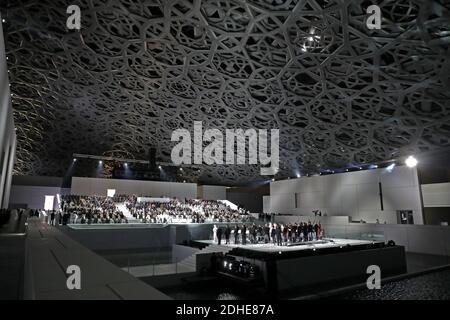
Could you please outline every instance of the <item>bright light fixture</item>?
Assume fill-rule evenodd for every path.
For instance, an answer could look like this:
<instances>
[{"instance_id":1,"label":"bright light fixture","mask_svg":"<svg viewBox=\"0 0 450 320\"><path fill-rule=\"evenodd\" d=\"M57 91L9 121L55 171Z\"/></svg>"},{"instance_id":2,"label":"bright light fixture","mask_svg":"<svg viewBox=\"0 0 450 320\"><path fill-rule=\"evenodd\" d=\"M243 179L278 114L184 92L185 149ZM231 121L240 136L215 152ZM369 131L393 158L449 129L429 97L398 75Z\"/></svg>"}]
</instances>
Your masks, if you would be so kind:
<instances>
[{"instance_id":1,"label":"bright light fixture","mask_svg":"<svg viewBox=\"0 0 450 320\"><path fill-rule=\"evenodd\" d=\"M417 159L415 157L411 156L410 156L405 160L405 164L410 168L415 168L418 163Z\"/></svg>"}]
</instances>

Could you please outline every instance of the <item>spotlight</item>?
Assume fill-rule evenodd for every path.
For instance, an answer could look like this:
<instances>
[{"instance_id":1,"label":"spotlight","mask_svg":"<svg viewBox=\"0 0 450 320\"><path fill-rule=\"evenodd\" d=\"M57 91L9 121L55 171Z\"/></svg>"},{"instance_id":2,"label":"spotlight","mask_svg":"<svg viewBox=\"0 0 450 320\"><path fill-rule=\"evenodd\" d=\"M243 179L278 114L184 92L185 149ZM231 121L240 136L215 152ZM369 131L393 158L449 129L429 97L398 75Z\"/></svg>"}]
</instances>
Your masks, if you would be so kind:
<instances>
[{"instance_id":1,"label":"spotlight","mask_svg":"<svg viewBox=\"0 0 450 320\"><path fill-rule=\"evenodd\" d=\"M416 158L412 156L410 156L405 160L405 164L410 168L413 168L417 166L418 162Z\"/></svg>"},{"instance_id":2,"label":"spotlight","mask_svg":"<svg viewBox=\"0 0 450 320\"><path fill-rule=\"evenodd\" d=\"M179 168L180 171L183 171L183 168Z\"/></svg>"},{"instance_id":3,"label":"spotlight","mask_svg":"<svg viewBox=\"0 0 450 320\"><path fill-rule=\"evenodd\" d=\"M299 178L302 176L299 174L297 174L296 177Z\"/></svg>"},{"instance_id":4,"label":"spotlight","mask_svg":"<svg viewBox=\"0 0 450 320\"><path fill-rule=\"evenodd\" d=\"M161 170L162 168L159 164L158 168Z\"/></svg>"},{"instance_id":5,"label":"spotlight","mask_svg":"<svg viewBox=\"0 0 450 320\"><path fill-rule=\"evenodd\" d=\"M126 163L124 163L124 167L128 167L128 164Z\"/></svg>"},{"instance_id":6,"label":"spotlight","mask_svg":"<svg viewBox=\"0 0 450 320\"><path fill-rule=\"evenodd\" d=\"M364 168L360 167L359 166L359 170L362 170Z\"/></svg>"},{"instance_id":7,"label":"spotlight","mask_svg":"<svg viewBox=\"0 0 450 320\"><path fill-rule=\"evenodd\" d=\"M6 23L6 19L2 19L2 22L5 23Z\"/></svg>"},{"instance_id":8,"label":"spotlight","mask_svg":"<svg viewBox=\"0 0 450 320\"><path fill-rule=\"evenodd\" d=\"M183 180L183 183L186 183L186 180Z\"/></svg>"},{"instance_id":9,"label":"spotlight","mask_svg":"<svg viewBox=\"0 0 450 320\"><path fill-rule=\"evenodd\" d=\"M73 162L76 162L78 160L75 158L74 157Z\"/></svg>"},{"instance_id":10,"label":"spotlight","mask_svg":"<svg viewBox=\"0 0 450 320\"><path fill-rule=\"evenodd\" d=\"M274 182L275 180L275 178L272 178L271 181Z\"/></svg>"},{"instance_id":11,"label":"spotlight","mask_svg":"<svg viewBox=\"0 0 450 320\"><path fill-rule=\"evenodd\" d=\"M103 163L102 160L99 160L98 163L100 165L104 164Z\"/></svg>"},{"instance_id":12,"label":"spotlight","mask_svg":"<svg viewBox=\"0 0 450 320\"><path fill-rule=\"evenodd\" d=\"M386 167L386 171L391 172L392 172L395 167L395 165L397 164L394 163L390 164L390 165Z\"/></svg>"}]
</instances>

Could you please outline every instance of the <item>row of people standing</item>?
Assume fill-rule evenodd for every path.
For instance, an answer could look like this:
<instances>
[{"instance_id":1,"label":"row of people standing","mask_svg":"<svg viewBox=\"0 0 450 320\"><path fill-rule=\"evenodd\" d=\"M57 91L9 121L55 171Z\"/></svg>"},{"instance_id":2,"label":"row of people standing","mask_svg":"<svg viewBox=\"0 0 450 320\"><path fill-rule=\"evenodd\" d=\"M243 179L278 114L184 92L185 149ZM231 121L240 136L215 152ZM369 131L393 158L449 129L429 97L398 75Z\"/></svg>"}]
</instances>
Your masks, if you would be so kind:
<instances>
[{"instance_id":1,"label":"row of people standing","mask_svg":"<svg viewBox=\"0 0 450 320\"><path fill-rule=\"evenodd\" d=\"M215 243L221 244L223 239L226 244L231 244L231 240L235 244L247 244L247 242L254 244L263 243L272 243L277 245L281 245L291 243L320 240L324 235L324 231L319 221L313 223L310 221L307 223L298 223L284 224L276 223L258 224L260 225L253 224L247 227L245 224L232 227L228 225L224 228L213 225L213 239Z\"/></svg>"},{"instance_id":2,"label":"row of people standing","mask_svg":"<svg viewBox=\"0 0 450 320\"><path fill-rule=\"evenodd\" d=\"M223 238L225 240L225 244L231 244L231 238L234 244L238 244L240 243L244 245L247 244L247 238L249 235L249 230L245 224L243 224L240 226L236 224L233 228L228 225L224 228L218 227L215 224L213 227L213 241L221 246Z\"/></svg>"},{"instance_id":3,"label":"row of people standing","mask_svg":"<svg viewBox=\"0 0 450 320\"><path fill-rule=\"evenodd\" d=\"M310 220L308 223L305 222L289 224L280 224L274 223L269 226L270 232L270 241L278 245L286 245L289 243L294 243L312 241L316 241L322 239L324 235L324 230L319 222L313 222L312 224Z\"/></svg>"}]
</instances>

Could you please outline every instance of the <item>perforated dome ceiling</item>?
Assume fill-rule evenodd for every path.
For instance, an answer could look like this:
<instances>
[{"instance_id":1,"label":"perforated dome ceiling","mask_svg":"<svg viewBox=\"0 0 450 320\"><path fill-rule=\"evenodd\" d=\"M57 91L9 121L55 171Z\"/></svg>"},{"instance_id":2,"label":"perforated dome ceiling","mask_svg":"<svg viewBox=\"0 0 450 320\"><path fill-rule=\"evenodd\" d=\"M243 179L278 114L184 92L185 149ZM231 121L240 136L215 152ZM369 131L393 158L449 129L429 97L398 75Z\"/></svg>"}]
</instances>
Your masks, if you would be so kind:
<instances>
[{"instance_id":1,"label":"perforated dome ceiling","mask_svg":"<svg viewBox=\"0 0 450 320\"><path fill-rule=\"evenodd\" d=\"M80 153L144 159L150 147L156 147L158 161L170 162L171 132L177 128L192 128L194 121L202 121L205 128L280 128L280 177L381 161L405 155L439 149L450 145L450 23L449 6L435 1L379 1L383 18L382 30L369 30L365 25L366 9L373 2L333 0L283 1L163 1L113 0L107 1L49 0L27 1L8 0L1 13L8 20L4 25L14 112L18 138L16 174L63 176L69 166L73 153ZM189 179L212 183L240 183L261 179L259 166L204 166ZM71 31L66 29L67 5L78 4L81 9L81 31Z\"/></svg>"}]
</instances>

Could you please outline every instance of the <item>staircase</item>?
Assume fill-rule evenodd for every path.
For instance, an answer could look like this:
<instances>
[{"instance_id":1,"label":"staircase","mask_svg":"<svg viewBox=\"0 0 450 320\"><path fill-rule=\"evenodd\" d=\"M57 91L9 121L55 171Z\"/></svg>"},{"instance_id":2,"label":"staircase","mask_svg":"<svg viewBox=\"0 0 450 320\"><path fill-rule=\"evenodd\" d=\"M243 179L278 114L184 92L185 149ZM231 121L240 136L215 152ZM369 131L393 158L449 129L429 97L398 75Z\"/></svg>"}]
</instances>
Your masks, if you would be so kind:
<instances>
[{"instance_id":1,"label":"staircase","mask_svg":"<svg viewBox=\"0 0 450 320\"><path fill-rule=\"evenodd\" d=\"M193 270L192 272L196 272L196 255L201 254L213 253L213 252L217 253L221 253L225 254L232 250L233 248L231 247L212 244L214 245L209 245L206 247L178 262L179 265L185 266Z\"/></svg>"},{"instance_id":2,"label":"staircase","mask_svg":"<svg viewBox=\"0 0 450 320\"><path fill-rule=\"evenodd\" d=\"M136 277L144 277L164 275L184 273L192 273L197 271L196 259L196 255L200 254L217 253L221 252L225 254L234 249L231 247L213 244L206 247L189 256L182 260L177 263L168 264L150 265L131 267L122 268L123 270L128 272L132 275Z\"/></svg>"},{"instance_id":3,"label":"staircase","mask_svg":"<svg viewBox=\"0 0 450 320\"><path fill-rule=\"evenodd\" d=\"M233 210L238 210L238 206L232 202L228 200L218 200L218 202L220 202L224 204Z\"/></svg>"},{"instance_id":4,"label":"staircase","mask_svg":"<svg viewBox=\"0 0 450 320\"><path fill-rule=\"evenodd\" d=\"M116 203L116 208L123 213L126 218L129 224L130 223L138 223L142 222L140 220L133 217L130 212L127 208L125 204L123 203Z\"/></svg>"}]
</instances>

